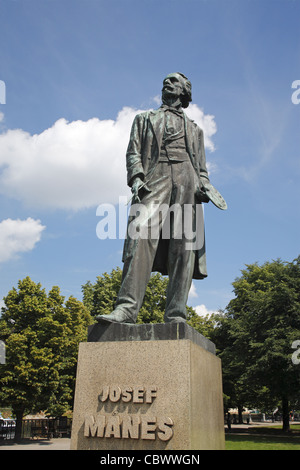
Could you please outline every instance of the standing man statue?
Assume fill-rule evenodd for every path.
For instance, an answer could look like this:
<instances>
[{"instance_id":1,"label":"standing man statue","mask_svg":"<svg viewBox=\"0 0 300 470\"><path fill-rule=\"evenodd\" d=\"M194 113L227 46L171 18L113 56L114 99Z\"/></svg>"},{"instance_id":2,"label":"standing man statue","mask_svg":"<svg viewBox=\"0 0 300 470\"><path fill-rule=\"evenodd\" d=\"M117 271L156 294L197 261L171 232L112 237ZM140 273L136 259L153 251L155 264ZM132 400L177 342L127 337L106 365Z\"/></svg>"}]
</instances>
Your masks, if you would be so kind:
<instances>
[{"instance_id":1,"label":"standing man statue","mask_svg":"<svg viewBox=\"0 0 300 470\"><path fill-rule=\"evenodd\" d=\"M138 207L139 211L131 211L128 222L127 237L124 245L123 260L124 264L122 282L113 313L106 315L98 315L97 322L135 323L142 304L147 284L153 270L169 276L164 322L185 322L187 314L186 305L192 279L202 279L207 277L204 234L204 223L197 208L202 209L201 203L211 201L221 209L226 209L226 203L218 192L210 183L206 166L203 131L183 112L182 108L187 108L191 100L191 82L182 73L173 73L164 78L162 92L162 105L157 111L147 111L136 116L133 123L126 156L127 162L127 181L132 191L134 203L130 209ZM196 238L202 242L191 244L190 233L196 233Z\"/></svg>"}]
</instances>

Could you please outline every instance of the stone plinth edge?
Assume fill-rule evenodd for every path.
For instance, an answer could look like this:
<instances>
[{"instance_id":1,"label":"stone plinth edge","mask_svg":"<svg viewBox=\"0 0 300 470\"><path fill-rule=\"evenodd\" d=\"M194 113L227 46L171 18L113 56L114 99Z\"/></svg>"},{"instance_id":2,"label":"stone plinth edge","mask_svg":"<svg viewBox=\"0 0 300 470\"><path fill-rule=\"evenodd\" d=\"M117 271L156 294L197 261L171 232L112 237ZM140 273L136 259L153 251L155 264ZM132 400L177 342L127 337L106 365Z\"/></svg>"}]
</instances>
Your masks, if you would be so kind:
<instances>
[{"instance_id":1,"label":"stone plinth edge","mask_svg":"<svg viewBox=\"0 0 300 470\"><path fill-rule=\"evenodd\" d=\"M101 323L96 323L88 327L88 342L100 342L123 341L147 341L170 340L190 340L194 343L200 346L211 353L216 355L216 349L214 343L207 339L196 330L186 323L182 322L176 323L139 324L110 323L106 325Z\"/></svg>"}]
</instances>

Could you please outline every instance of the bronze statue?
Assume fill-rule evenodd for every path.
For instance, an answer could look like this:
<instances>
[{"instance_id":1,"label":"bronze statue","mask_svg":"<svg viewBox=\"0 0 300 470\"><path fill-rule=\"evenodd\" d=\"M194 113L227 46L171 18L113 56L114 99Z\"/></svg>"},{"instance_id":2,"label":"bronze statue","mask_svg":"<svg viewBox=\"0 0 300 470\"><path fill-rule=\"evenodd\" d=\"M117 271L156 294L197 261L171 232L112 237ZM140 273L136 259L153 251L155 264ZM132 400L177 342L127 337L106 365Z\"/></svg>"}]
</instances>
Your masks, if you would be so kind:
<instances>
[{"instance_id":1,"label":"bronze statue","mask_svg":"<svg viewBox=\"0 0 300 470\"><path fill-rule=\"evenodd\" d=\"M133 195L133 203L128 222L127 237L124 245L123 260L124 264L122 282L114 311L107 315L98 315L97 322L135 323L144 298L145 290L152 271L156 271L169 276L164 322L186 322L186 303L193 278L202 279L207 276L203 219L196 220L202 203L212 201L218 208L227 209L226 203L218 192L210 183L206 166L203 131L183 112L182 108L187 108L192 99L190 81L182 73L173 73L164 78L162 92L162 105L159 109L142 113L136 116L133 123L126 156L127 166L127 180ZM199 241L191 245L191 233L197 236ZM169 211L163 210L167 207Z\"/></svg>"}]
</instances>

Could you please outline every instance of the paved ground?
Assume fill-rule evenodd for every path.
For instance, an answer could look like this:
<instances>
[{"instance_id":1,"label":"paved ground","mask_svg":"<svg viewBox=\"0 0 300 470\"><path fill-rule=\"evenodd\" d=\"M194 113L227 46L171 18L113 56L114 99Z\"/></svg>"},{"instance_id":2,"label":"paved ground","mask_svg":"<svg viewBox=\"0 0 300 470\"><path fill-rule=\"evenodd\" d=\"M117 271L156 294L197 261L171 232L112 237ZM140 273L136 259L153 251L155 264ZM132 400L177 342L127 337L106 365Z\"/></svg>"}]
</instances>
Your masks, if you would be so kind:
<instances>
[{"instance_id":1,"label":"paved ground","mask_svg":"<svg viewBox=\"0 0 300 470\"><path fill-rule=\"evenodd\" d=\"M56 438L51 440L43 439L25 439L20 443L16 443L8 441L0 442L0 451L5 450L70 450L70 438ZM238 425L232 425L232 430L237 429L235 430L242 429L245 431L249 428L257 426L269 426L273 423L264 423L257 423ZM283 424L276 422L275 424L279 426ZM300 422L296 422L292 424L300 424ZM227 431L227 426L225 426L225 430Z\"/></svg>"},{"instance_id":2,"label":"paved ground","mask_svg":"<svg viewBox=\"0 0 300 470\"><path fill-rule=\"evenodd\" d=\"M15 443L7 441L6 440L5 444L0 443L0 451L5 450L64 450L70 450L70 438L56 438L51 440L43 439L28 439L24 440L20 443Z\"/></svg>"},{"instance_id":3,"label":"paved ground","mask_svg":"<svg viewBox=\"0 0 300 470\"><path fill-rule=\"evenodd\" d=\"M254 427L266 427L275 426L279 428L281 428L283 424L281 421L277 421L273 423L270 421L267 421L263 422L253 422L249 424L243 423L245 424L232 424L232 428L235 429L237 429L242 428L240 429L245 429L249 428L250 429ZM294 425L292 424L299 425L300 423L300 421L290 421L290 425ZM225 425L225 430L227 427L227 425Z\"/></svg>"}]
</instances>

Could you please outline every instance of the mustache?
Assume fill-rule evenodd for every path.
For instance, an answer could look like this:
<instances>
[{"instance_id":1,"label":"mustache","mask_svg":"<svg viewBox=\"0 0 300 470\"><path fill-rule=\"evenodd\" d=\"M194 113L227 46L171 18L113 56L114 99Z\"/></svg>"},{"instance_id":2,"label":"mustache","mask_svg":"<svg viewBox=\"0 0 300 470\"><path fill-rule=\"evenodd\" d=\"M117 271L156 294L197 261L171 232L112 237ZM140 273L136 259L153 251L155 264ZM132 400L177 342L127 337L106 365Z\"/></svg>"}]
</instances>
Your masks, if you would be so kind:
<instances>
[{"instance_id":1,"label":"mustache","mask_svg":"<svg viewBox=\"0 0 300 470\"><path fill-rule=\"evenodd\" d=\"M180 88L183 92L183 86L178 84L178 85L169 84L165 84L164 86L163 84L162 91L166 91L173 90L177 88Z\"/></svg>"}]
</instances>

